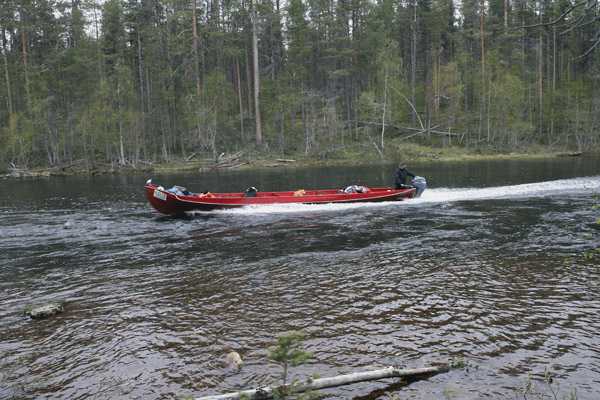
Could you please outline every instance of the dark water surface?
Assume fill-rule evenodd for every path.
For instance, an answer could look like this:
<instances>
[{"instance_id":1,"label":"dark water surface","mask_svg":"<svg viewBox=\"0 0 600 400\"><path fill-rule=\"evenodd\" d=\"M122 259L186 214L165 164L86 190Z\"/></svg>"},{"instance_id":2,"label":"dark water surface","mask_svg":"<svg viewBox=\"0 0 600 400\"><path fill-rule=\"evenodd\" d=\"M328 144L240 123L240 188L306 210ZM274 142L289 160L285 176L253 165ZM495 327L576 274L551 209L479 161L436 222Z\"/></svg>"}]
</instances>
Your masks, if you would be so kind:
<instances>
[{"instance_id":1,"label":"dark water surface","mask_svg":"<svg viewBox=\"0 0 600 400\"><path fill-rule=\"evenodd\" d=\"M600 190L600 156L543 160L414 164L409 168L428 179L428 189L421 199L371 205L273 206L194 214L176 218L163 217L149 207L142 188L148 177L167 188L177 183L196 191L242 191L251 185L263 190L343 188L348 185L389 186L393 181L395 165L273 169L144 176L79 177L0 182L0 399L167 399L183 393L197 397L271 384L281 370L265 356L282 331L306 329L306 348L316 352L315 359L291 372L301 378L317 373L324 377L390 364L413 368L444 363L457 356L467 360L472 367L401 385L392 380L357 384L323 391L331 399L445 399L516 398L515 386L524 386L528 372L538 381L547 367L554 376L562 397L576 388L579 399L600 399L600 298L596 284L598 259L585 260L582 254L598 246L600 234L592 189ZM64 298L67 312L45 320L29 320L21 311L29 303ZM238 351L246 363L238 374L221 367L220 361L228 351ZM566 256L586 267L562 264Z\"/></svg>"}]
</instances>

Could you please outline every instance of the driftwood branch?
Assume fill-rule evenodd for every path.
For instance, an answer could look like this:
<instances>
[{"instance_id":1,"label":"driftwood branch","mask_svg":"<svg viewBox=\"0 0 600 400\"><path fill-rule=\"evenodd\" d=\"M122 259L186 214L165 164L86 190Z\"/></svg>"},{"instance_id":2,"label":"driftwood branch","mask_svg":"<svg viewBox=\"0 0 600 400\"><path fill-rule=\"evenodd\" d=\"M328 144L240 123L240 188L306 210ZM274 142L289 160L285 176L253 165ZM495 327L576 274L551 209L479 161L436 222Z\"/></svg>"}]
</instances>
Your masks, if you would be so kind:
<instances>
[{"instance_id":1,"label":"driftwood branch","mask_svg":"<svg viewBox=\"0 0 600 400\"><path fill-rule=\"evenodd\" d=\"M235 154L224 157L224 153L219 156L212 167L215 168L235 168L247 164L248 162L247 160L241 161L239 160L245 156L244 151L240 151Z\"/></svg>"},{"instance_id":2,"label":"driftwood branch","mask_svg":"<svg viewBox=\"0 0 600 400\"><path fill-rule=\"evenodd\" d=\"M400 369L393 367L389 367L377 370L360 372L336 376L328 378L322 378L311 380L307 380L298 382L291 387L290 391L296 393L304 392L308 390L317 390L345 385L365 381L397 377L414 377L426 375L430 375L450 371L450 366L442 366L438 367L430 367L415 369ZM197 398L196 400L239 400L241 394L247 395L251 400L268 399L273 398L273 390L270 386L261 388L220 395Z\"/></svg>"},{"instance_id":3,"label":"driftwood branch","mask_svg":"<svg viewBox=\"0 0 600 400\"><path fill-rule=\"evenodd\" d=\"M387 126L402 130L416 131L416 133L409 136L407 138L421 134L426 132L433 133L441 135L454 136L462 136L467 133L442 131L436 130L436 128L470 117L466 116L446 121L432 127L428 128L414 128L403 126L391 124L387 124ZM359 121L363 124L370 125L383 125L379 122Z\"/></svg>"},{"instance_id":4,"label":"driftwood branch","mask_svg":"<svg viewBox=\"0 0 600 400\"><path fill-rule=\"evenodd\" d=\"M390 86L395 92L406 100L411 107L415 115L416 115L421 127L421 129L425 130L425 128L417 111L414 105L410 102L406 96L405 96L399 91L392 86Z\"/></svg>"}]
</instances>

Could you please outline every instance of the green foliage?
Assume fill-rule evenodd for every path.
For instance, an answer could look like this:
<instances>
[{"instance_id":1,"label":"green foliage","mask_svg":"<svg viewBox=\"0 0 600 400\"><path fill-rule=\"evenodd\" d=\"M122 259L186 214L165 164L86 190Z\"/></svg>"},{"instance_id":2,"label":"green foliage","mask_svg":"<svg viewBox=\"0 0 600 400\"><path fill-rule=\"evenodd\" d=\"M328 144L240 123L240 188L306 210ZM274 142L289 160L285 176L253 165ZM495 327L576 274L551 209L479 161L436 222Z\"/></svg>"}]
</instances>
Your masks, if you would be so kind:
<instances>
[{"instance_id":1,"label":"green foliage","mask_svg":"<svg viewBox=\"0 0 600 400\"><path fill-rule=\"evenodd\" d=\"M194 400L194 398L192 395L184 394L177 394L179 395L175 396L175 400ZM239 398L242 399L242 397ZM249 396L248 399L249 400Z\"/></svg>"},{"instance_id":2,"label":"green foliage","mask_svg":"<svg viewBox=\"0 0 600 400\"><path fill-rule=\"evenodd\" d=\"M467 368L467 370L471 366L468 360L466 360L461 357L454 357L451 361L450 366L453 368Z\"/></svg>"},{"instance_id":3,"label":"green foliage","mask_svg":"<svg viewBox=\"0 0 600 400\"><path fill-rule=\"evenodd\" d=\"M459 398L458 395L459 394L456 390L448 388L444 388L443 393L444 391L444 398L447 400L456 399L454 398Z\"/></svg>"},{"instance_id":4,"label":"green foliage","mask_svg":"<svg viewBox=\"0 0 600 400\"><path fill-rule=\"evenodd\" d=\"M320 0L277 3L258 1L260 94L264 140L262 147L251 147L254 125L254 85L249 3L233 1L214 8L192 7L195 3L170 0L81 2L64 0L17 1L0 1L0 161L8 165L11 161L23 168L63 165L84 160L88 169L103 163L128 165L186 159L191 153L204 158L242 149L251 152L325 158L367 153L367 157L395 157L394 149L407 143L417 146L505 152L535 149L595 151L600 141L596 55L591 53L573 61L589 44L585 26L563 35L540 35L537 29L511 29L519 26L551 21L566 10L566 4L542 5L538 14L530 4L511 11L504 22L504 3L496 0L490 2L441 0L418 2L370 1L360 0L335 4Z\"/></svg>"},{"instance_id":5,"label":"green foliage","mask_svg":"<svg viewBox=\"0 0 600 400\"><path fill-rule=\"evenodd\" d=\"M29 378L26 372L32 363L31 355L17 355L6 353L0 355L0 393L10 395L10 398L22 398L29 391L39 389L47 385L50 381L40 378Z\"/></svg>"},{"instance_id":6,"label":"green foliage","mask_svg":"<svg viewBox=\"0 0 600 400\"><path fill-rule=\"evenodd\" d=\"M24 113L20 112L15 114L10 118L9 125L5 130L6 140L6 150L13 161L21 168L27 169L31 163L33 154L37 150L36 145L35 125L32 119Z\"/></svg>"},{"instance_id":7,"label":"green foliage","mask_svg":"<svg viewBox=\"0 0 600 400\"><path fill-rule=\"evenodd\" d=\"M301 350L300 348L306 335L305 331L292 331L278 336L277 345L269 348L268 358L275 361L285 367L289 365L293 366L297 366L304 363L314 355L314 353Z\"/></svg>"},{"instance_id":8,"label":"green foliage","mask_svg":"<svg viewBox=\"0 0 600 400\"><path fill-rule=\"evenodd\" d=\"M292 331L278 336L277 345L269 348L268 358L276 362L282 366L283 370L281 380L281 385L278 380L273 388L275 400L285 399L292 394L293 386L298 381L294 380L288 386L287 379L288 371L290 366L294 367L304 363L314 356L314 352L305 351L300 348L306 335L305 331ZM318 394L311 391L307 391L297 396L297 398L308 399L316 398Z\"/></svg>"},{"instance_id":9,"label":"green foliage","mask_svg":"<svg viewBox=\"0 0 600 400\"><path fill-rule=\"evenodd\" d=\"M490 86L490 102L489 106L490 118L490 123L497 147L504 152L513 152L521 148L524 141L528 140L533 130L532 127L524 123L522 105L524 101L524 94L522 90L523 82L519 77L511 73L504 73L492 82Z\"/></svg>"},{"instance_id":10,"label":"green foliage","mask_svg":"<svg viewBox=\"0 0 600 400\"><path fill-rule=\"evenodd\" d=\"M310 48L310 29L305 18L306 12L306 6L301 0L292 0L288 3L287 12L289 19L287 26L287 30L289 41L289 58L286 69L290 80L296 85L305 79L308 73Z\"/></svg>"},{"instance_id":11,"label":"green foliage","mask_svg":"<svg viewBox=\"0 0 600 400\"><path fill-rule=\"evenodd\" d=\"M543 382L541 385L531 378L531 374L528 372L524 387L516 386L515 391L517 394L517 399L522 398L525 400L542 399L552 399L556 400L561 399L578 400L577 392L576 388L571 391L568 396L564 395L561 395L561 391L559 385L555 382L547 368L545 366L544 371L544 377Z\"/></svg>"}]
</instances>

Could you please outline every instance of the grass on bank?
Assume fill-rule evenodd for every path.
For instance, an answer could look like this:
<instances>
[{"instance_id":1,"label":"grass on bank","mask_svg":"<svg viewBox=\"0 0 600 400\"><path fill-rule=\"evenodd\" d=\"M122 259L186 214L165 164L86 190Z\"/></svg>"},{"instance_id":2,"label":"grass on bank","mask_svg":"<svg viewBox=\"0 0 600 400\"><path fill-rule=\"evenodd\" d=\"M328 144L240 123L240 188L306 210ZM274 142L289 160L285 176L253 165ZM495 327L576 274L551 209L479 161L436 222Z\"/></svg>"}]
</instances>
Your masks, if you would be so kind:
<instances>
[{"instance_id":1,"label":"grass on bank","mask_svg":"<svg viewBox=\"0 0 600 400\"><path fill-rule=\"evenodd\" d=\"M173 158L167 162L145 162L134 165L128 162L124 165L116 164L97 164L92 167L86 167L86 162L78 162L71 166L53 167L24 170L5 165L0 165L0 178L22 178L84 175L123 174L141 172L163 172L198 171L214 169L251 168L293 167L349 165L358 165L362 164L407 162L488 160L567 156L579 156L583 153L553 152L543 148L528 148L519 153L499 153L491 148L466 149L462 147L440 147L423 145L412 143L391 143L382 154L373 146L362 144L344 147L335 151L307 157L303 153L280 155L275 155L260 149L255 146L251 146L244 150L233 153L223 153L216 157L197 155Z\"/></svg>"}]
</instances>

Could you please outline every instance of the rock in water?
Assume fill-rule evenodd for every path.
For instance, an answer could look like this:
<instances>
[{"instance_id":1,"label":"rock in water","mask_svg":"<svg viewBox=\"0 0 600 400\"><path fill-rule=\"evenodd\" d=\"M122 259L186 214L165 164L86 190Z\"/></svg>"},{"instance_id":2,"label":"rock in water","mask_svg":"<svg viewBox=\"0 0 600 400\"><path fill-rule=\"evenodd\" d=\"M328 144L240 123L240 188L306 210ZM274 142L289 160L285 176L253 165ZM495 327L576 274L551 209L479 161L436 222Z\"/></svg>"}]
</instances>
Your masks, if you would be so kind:
<instances>
[{"instance_id":1,"label":"rock in water","mask_svg":"<svg viewBox=\"0 0 600 400\"><path fill-rule=\"evenodd\" d=\"M61 313L65 311L65 300L56 300L54 301L50 301L43 303L36 304L25 307L24 313L29 316L33 319L38 319L47 317L55 315Z\"/></svg>"},{"instance_id":2,"label":"rock in water","mask_svg":"<svg viewBox=\"0 0 600 400\"><path fill-rule=\"evenodd\" d=\"M243 364L243 362L240 355L236 352L229 352L225 357L222 362L224 367L228 367L233 370L238 372L241 368Z\"/></svg>"}]
</instances>

